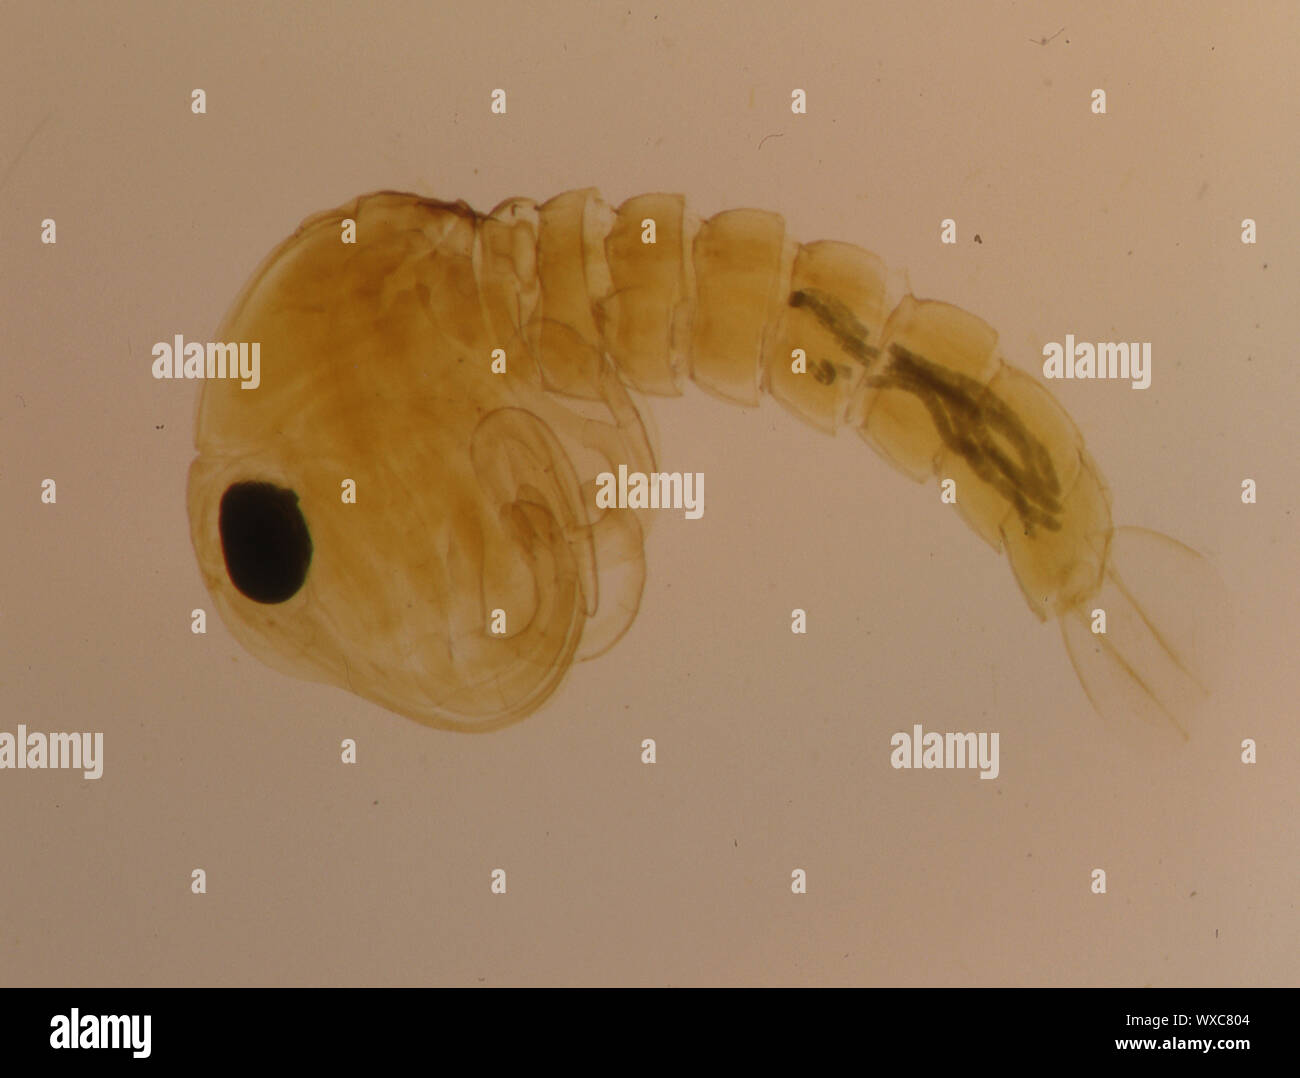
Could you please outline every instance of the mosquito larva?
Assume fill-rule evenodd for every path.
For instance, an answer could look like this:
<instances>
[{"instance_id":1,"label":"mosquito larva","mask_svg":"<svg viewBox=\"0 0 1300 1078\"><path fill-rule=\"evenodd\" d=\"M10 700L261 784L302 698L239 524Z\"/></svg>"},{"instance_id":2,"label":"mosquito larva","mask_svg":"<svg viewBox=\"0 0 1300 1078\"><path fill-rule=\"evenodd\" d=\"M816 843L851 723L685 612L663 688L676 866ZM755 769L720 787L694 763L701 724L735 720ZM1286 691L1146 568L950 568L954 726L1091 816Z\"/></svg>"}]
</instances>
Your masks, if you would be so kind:
<instances>
[{"instance_id":1,"label":"mosquito larva","mask_svg":"<svg viewBox=\"0 0 1300 1078\"><path fill-rule=\"evenodd\" d=\"M218 335L225 341L260 341L265 364L255 393L218 379L203 386L188 493L192 536L201 569L226 624L250 651L288 673L341 686L428 725L459 730L491 730L532 713L551 695L574 659L599 655L624 633L637 613L644 579L644 510L595 507L596 476L619 465L650 474L655 462L633 394L674 397L691 381L715 396L751 407L765 390L808 424L830 433L849 425L906 475L955 479L961 516L996 550L1005 550L1022 594L1039 619L1059 618L1072 662L1094 704L1105 713L1151 712L1182 729L1182 714L1202 695L1197 664L1178 639L1185 619L1156 620L1160 603L1212 574L1199 555L1155 533L1112 527L1109 495L1073 423L1040 382L1003 362L993 329L961 307L912 297L887 298L882 260L848 243L791 241L777 214L735 209L701 222L676 195L648 194L611 208L589 189L540 203L512 198L484 216L465 206L383 191L309 219L268 257L234 304ZM1155 600L1134 590L1156 578L1127 572L1129 554L1159 570ZM343 478L355 483L356 505L339 504ZM1091 631L1096 607L1109 613L1106 634ZM356 243L339 242L346 220L356 222ZM790 363L796 349L809 358L805 373ZM506 355L504 373L488 361Z\"/></svg>"}]
</instances>

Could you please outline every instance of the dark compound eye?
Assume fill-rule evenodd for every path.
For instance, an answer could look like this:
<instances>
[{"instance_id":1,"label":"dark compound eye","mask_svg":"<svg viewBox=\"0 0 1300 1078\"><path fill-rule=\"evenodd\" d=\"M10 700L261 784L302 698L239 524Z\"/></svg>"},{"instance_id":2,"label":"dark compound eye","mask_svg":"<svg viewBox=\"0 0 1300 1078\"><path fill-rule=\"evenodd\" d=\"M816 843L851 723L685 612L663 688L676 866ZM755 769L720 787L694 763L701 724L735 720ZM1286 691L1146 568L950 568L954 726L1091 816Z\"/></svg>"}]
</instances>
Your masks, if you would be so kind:
<instances>
[{"instance_id":1,"label":"dark compound eye","mask_svg":"<svg viewBox=\"0 0 1300 1078\"><path fill-rule=\"evenodd\" d=\"M219 529L228 577L241 594L256 602L270 604L288 601L302 588L310 565L313 549L310 535L295 492L267 482L244 481L232 484L222 496L219 513Z\"/></svg>"}]
</instances>

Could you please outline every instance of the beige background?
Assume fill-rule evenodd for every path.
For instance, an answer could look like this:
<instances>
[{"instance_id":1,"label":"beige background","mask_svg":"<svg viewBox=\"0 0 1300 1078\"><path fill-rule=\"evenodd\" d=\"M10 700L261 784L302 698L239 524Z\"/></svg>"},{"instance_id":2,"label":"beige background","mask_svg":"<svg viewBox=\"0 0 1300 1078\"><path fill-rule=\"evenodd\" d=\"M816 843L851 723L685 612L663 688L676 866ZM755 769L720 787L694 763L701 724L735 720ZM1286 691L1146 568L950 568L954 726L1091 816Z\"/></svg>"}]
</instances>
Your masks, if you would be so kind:
<instances>
[{"instance_id":1,"label":"beige background","mask_svg":"<svg viewBox=\"0 0 1300 1078\"><path fill-rule=\"evenodd\" d=\"M0 729L103 730L107 765L98 783L64 772L0 772L0 984L1295 984L1300 976L1295 530L1296 68L1300 19L1293 4L1123 6L1099 15L1094 4L625 4L292 5L6 4L0 17L0 213L4 258L0 349ZM150 346L177 333L206 341L254 266L307 215L378 187L492 204L593 184L613 203L645 190L681 190L701 214L750 205L782 212L794 237L851 240L908 269L914 292L973 309L1000 330L1007 357L1032 370L1046 340L1151 339L1154 385L1056 384L1115 494L1115 519L1167 532L1210 555L1233 594L1239 651L1219 715L1188 748L1107 728L1089 708L1054 629L1029 615L1008 569L938 499L935 487L909 484L852 435L818 436L770 401L748 413L701 395L650 403L665 469L707 473L704 520L658 520L641 616L611 654L576 668L546 708L515 728L480 738L428 730L340 691L280 677L242 650L214 616L205 637L189 633L189 610L211 606L190 551L184 496L198 386L150 378ZM911 726L1000 731L1002 777L890 769L889 734ZM806 639L787 631L792 606L811 612ZM957 218L961 244L940 247L939 220ZM1243 767L1236 745L1257 737L1261 762ZM509 894L488 894L493 867L509 870ZM358 739L360 763L339 764L341 738ZM641 738L658 739L660 763L639 764ZM1244 476L1259 481L1260 505L1239 504ZM1109 91L1109 115L1088 113L1093 87ZM1108 869L1109 894L1089 894L1089 871ZM1238 242L1245 216L1260 222L1257 247ZM506 118L487 112L496 86L510 94ZM58 219L57 247L38 243L45 216ZM809 894L790 894L791 868L808 870ZM44 477L58 479L57 507L38 502ZM808 90L808 116L789 113L794 86ZM190 894L191 868L208 871L209 894ZM208 115L190 114L191 88L207 90Z\"/></svg>"}]
</instances>

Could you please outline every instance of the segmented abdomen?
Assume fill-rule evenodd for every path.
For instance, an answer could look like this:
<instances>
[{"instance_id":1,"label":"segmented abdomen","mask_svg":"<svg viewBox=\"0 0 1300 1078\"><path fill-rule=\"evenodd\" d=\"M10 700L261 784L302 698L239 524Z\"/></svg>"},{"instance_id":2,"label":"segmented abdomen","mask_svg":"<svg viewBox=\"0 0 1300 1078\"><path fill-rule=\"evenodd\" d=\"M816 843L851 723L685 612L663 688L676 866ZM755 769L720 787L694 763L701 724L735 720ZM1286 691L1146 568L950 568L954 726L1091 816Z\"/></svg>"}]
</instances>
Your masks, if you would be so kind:
<instances>
[{"instance_id":1,"label":"segmented abdomen","mask_svg":"<svg viewBox=\"0 0 1300 1078\"><path fill-rule=\"evenodd\" d=\"M545 388L595 400L605 355L631 387L648 394L679 395L687 378L720 398L753 407L764 389L807 423L831 433L848 424L897 467L919 481L935 475L956 482L957 507L970 526L997 550L1005 548L1026 599L1041 619L1072 608L1099 588L1111 532L1109 497L1074 424L1045 388L1001 358L995 331L975 315L945 302L887 298L885 268L877 255L833 240L800 245L787 237L780 215L751 209L729 210L701 222L687 211L683 197L666 194L638 195L612 210L593 190L577 190L541 204L512 199L489 214L481 226L485 296L503 288L524 298L514 318L501 327L518 332L541 368Z\"/></svg>"}]
</instances>

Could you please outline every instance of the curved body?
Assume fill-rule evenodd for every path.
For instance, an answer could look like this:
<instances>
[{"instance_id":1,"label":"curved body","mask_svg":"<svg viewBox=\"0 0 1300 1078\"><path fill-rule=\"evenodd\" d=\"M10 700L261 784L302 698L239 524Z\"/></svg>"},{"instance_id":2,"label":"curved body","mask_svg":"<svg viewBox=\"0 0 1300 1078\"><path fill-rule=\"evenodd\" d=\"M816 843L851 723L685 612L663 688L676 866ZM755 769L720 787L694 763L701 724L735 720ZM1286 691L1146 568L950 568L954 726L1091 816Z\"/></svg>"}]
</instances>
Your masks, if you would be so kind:
<instances>
[{"instance_id":1,"label":"curved body","mask_svg":"<svg viewBox=\"0 0 1300 1078\"><path fill-rule=\"evenodd\" d=\"M619 467L650 473L655 463L634 397L679 395L690 381L724 400L752 407L766 391L812 427L831 433L848 426L912 479L955 479L958 509L975 532L1006 556L1030 609L1041 619L1061 618L1073 662L1096 705L1108 710L1149 710L1177 722L1186 700L1200 693L1190 659L1118 574L1109 495L1071 420L1041 383L1003 361L994 331L976 316L944 302L888 297L880 258L838 242L795 243L777 214L745 209L698 220L678 195L648 194L611 208L590 189L538 203L512 198L484 216L465 206L383 191L311 218L272 253L242 293L219 331L220 340L261 342L262 383L251 392L228 380L204 385L188 492L192 536L203 575L228 626L249 649L285 672L337 684L430 726L490 730L534 712L555 689L571 662L608 649L633 621L643 585L645 510L596 507L596 476ZM1204 565L1197 555L1152 533L1131 533L1128 542L1196 577ZM1128 626L1124 639L1094 631L1097 608Z\"/></svg>"}]
</instances>

